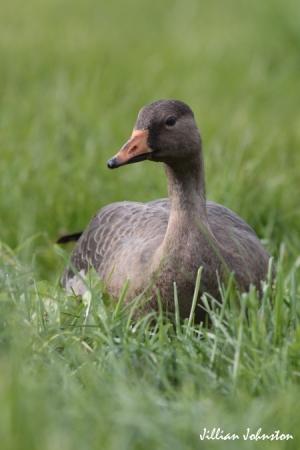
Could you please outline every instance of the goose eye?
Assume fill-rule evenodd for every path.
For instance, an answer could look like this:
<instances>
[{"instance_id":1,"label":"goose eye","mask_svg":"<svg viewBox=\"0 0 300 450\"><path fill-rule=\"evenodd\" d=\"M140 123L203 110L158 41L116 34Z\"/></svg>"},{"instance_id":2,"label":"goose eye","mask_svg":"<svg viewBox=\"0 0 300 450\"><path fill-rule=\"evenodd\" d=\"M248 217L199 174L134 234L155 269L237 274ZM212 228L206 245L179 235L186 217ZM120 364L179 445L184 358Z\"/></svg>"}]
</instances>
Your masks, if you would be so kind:
<instances>
[{"instance_id":1,"label":"goose eye","mask_svg":"<svg viewBox=\"0 0 300 450\"><path fill-rule=\"evenodd\" d=\"M165 120L165 124L167 127L171 127L175 125L177 120L176 117L172 116L170 116Z\"/></svg>"}]
</instances>

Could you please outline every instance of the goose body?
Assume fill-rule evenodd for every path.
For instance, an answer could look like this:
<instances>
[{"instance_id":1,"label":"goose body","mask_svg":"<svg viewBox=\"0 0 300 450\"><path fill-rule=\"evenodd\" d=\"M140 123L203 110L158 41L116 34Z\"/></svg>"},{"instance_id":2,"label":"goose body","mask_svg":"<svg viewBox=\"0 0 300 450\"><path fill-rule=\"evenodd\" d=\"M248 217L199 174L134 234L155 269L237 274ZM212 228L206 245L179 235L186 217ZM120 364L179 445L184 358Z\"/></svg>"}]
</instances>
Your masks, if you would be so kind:
<instances>
[{"instance_id":1,"label":"goose body","mask_svg":"<svg viewBox=\"0 0 300 450\"><path fill-rule=\"evenodd\" d=\"M206 291L218 299L219 293L219 282L233 271L240 290L247 290L251 284L259 288L266 276L269 256L250 226L228 208L206 200L201 144L200 136L191 109L181 101L162 100L144 107L139 114L132 137L107 164L111 168L147 159L164 163L168 182L169 198L143 203L123 201L107 205L97 213L79 239L71 257L71 264L63 274L63 285L70 291L81 294L87 289L82 279L91 266L95 269L113 297L117 297L125 283L128 282L127 301L144 292L148 299L145 309L157 308L157 295L158 291L165 309L172 312L174 308L173 282L176 282L181 316L186 317L190 310L197 270L201 265L203 269L200 294ZM205 314L199 305L196 309L196 319L201 320Z\"/></svg>"}]
</instances>

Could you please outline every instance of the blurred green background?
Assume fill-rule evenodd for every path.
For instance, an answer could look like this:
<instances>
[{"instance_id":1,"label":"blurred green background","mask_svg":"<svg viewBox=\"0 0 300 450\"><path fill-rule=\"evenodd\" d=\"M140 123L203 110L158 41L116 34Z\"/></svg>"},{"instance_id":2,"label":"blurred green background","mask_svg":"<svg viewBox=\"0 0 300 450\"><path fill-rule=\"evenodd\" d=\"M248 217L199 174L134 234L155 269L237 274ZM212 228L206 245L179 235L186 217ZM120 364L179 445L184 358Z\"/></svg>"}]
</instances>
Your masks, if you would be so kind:
<instances>
[{"instance_id":1,"label":"blurred green background","mask_svg":"<svg viewBox=\"0 0 300 450\"><path fill-rule=\"evenodd\" d=\"M244 448L299 448L299 375L300 371L299 291L300 217L300 5L298 0L156 1L10 0L1 4L0 19L0 242L0 310L0 448L38 450L101 448L130 449L234 448L234 442L200 442L198 434L206 426L222 426L233 432L250 426L294 432L295 442L244 443ZM228 333L222 327L210 330L205 339L169 337L169 332L130 334L129 329L109 320L105 330L96 327L85 330L73 323L67 331L62 325L58 310L71 308L57 284L65 262L54 243L60 234L82 230L99 207L119 199L146 201L166 195L166 181L161 167L147 162L112 171L106 170L106 160L117 151L130 134L138 111L143 105L161 98L175 98L187 102L194 110L203 138L208 198L230 207L252 225L271 253L277 258L281 246L282 268L278 276L277 310L262 317L260 309L250 325L244 324L243 342L234 314ZM86 313L81 311L69 315L80 319Z\"/></svg>"}]
</instances>

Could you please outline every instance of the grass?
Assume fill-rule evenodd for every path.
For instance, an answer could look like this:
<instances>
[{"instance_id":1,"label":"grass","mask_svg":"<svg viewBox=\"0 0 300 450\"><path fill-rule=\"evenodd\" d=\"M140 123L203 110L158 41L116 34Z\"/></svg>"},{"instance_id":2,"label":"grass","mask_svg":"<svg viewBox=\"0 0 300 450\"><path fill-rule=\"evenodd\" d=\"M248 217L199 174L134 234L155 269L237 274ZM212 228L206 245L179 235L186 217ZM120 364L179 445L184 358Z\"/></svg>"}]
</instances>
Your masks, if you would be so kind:
<instances>
[{"instance_id":1,"label":"grass","mask_svg":"<svg viewBox=\"0 0 300 450\"><path fill-rule=\"evenodd\" d=\"M0 27L1 68L0 73L0 305L0 427L1 449L43 450L70 449L132 449L261 448L266 449L299 448L300 356L299 296L300 216L299 202L300 134L299 91L300 9L297 0L259 2L230 1L140 2L133 0L104 2L13 0L1 6ZM145 201L166 195L165 180L160 168L148 162L111 172L106 170L105 162L129 136L138 110L146 102L168 97L183 99L194 109L203 136L208 197L233 209L252 225L274 257L277 273L273 288L266 283L262 303L253 292L241 297L230 285L223 287L223 306L211 301L207 303L213 327L195 327L190 319L183 323L177 317L174 325L159 314L155 330L151 316L134 323L121 298L117 306L111 304L96 280L92 279L90 293L83 301L67 297L58 285L67 254L53 244L61 232L81 230L98 208L110 202L125 199ZM238 442L200 441L199 434L204 428L221 427L227 432L241 433L248 427L269 432L277 429L294 435L293 441Z\"/></svg>"}]
</instances>

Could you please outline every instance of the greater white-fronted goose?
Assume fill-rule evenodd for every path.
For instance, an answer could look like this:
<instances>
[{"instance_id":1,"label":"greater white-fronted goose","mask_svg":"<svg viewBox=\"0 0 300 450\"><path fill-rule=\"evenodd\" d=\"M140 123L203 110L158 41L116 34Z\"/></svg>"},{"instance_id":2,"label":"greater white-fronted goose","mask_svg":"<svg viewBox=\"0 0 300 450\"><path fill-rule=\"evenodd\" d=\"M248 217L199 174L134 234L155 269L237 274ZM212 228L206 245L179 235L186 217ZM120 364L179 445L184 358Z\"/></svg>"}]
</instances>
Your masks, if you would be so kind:
<instances>
[{"instance_id":1,"label":"greater white-fronted goose","mask_svg":"<svg viewBox=\"0 0 300 450\"><path fill-rule=\"evenodd\" d=\"M181 318L187 317L190 311L197 271L201 265L203 269L199 299L204 291L219 298L219 283L232 271L235 275L235 279L240 289L246 291L252 283L258 290L267 273L269 257L252 228L228 208L206 200L201 138L191 109L181 101L161 100L146 106L140 111L131 137L108 163L110 169L145 160L163 163L167 174L169 198L143 203L125 201L111 204L103 208L97 213L79 239L71 257L71 265L66 270L63 277L63 285L70 291L81 294L86 290L82 277L92 265L106 285L108 292L117 298L124 284L128 282L127 302L144 291L148 301L142 311L158 308L157 296L158 291L165 310L174 311L174 281L177 287ZM201 320L205 315L199 301L195 314L196 320Z\"/></svg>"}]
</instances>

